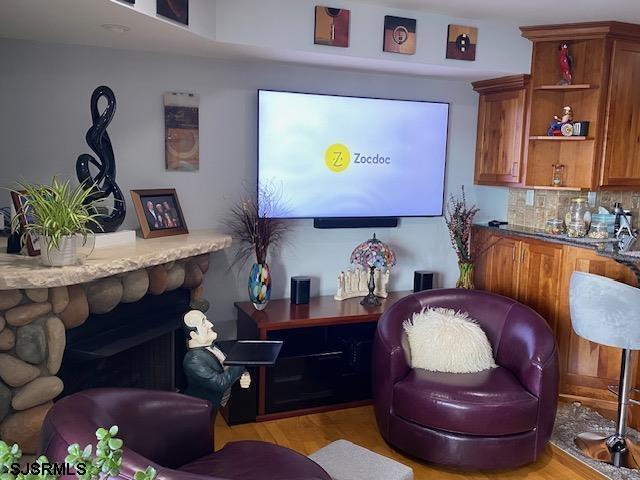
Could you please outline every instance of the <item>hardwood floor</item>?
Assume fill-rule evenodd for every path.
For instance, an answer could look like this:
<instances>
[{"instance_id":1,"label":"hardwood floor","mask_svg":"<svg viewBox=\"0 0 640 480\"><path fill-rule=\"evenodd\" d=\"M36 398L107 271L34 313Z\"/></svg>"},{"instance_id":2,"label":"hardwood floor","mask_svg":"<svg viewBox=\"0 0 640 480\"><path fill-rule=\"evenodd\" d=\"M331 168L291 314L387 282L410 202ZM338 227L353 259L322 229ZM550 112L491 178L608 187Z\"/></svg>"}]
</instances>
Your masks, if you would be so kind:
<instances>
[{"instance_id":1,"label":"hardwood floor","mask_svg":"<svg viewBox=\"0 0 640 480\"><path fill-rule=\"evenodd\" d=\"M383 455L397 460L413 468L414 472L414 480L500 479L559 480L598 479L604 478L568 455L552 446L548 446L542 457L534 464L516 470L483 472L462 471L432 466L404 456L387 445L378 433L372 407L362 407L270 421L229 427L221 416L217 417L215 430L216 438L216 451L228 442L242 440L261 440L278 444L307 455L338 439L345 439Z\"/></svg>"}]
</instances>

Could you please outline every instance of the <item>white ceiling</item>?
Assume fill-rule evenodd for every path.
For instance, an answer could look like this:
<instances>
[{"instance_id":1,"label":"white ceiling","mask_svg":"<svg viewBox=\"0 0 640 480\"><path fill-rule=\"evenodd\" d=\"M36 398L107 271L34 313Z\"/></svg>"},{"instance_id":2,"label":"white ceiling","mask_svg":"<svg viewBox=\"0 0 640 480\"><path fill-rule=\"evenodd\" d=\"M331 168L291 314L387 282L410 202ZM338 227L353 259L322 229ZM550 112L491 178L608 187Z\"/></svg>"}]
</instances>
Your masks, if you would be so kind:
<instances>
[{"instance_id":1,"label":"white ceiling","mask_svg":"<svg viewBox=\"0 0 640 480\"><path fill-rule=\"evenodd\" d=\"M258 59L330 66L334 67L475 80L507 74L500 71L484 71L479 68L466 69L456 65L440 65L384 59L375 60L282 48L276 50L265 46L236 44L218 42L167 21L144 14L120 3L106 0L0 0L0 37L69 44L85 45L191 55L205 57ZM417 10L425 10L465 18L506 20L510 23L522 25L616 19L640 23L640 0L576 0L565 2L553 0L353 0L359 3ZM131 27L131 31L121 35L99 27L103 23L123 24ZM137 4L155 4L155 0L137 0Z\"/></svg>"},{"instance_id":2,"label":"white ceiling","mask_svg":"<svg viewBox=\"0 0 640 480\"><path fill-rule=\"evenodd\" d=\"M547 24L604 20L615 20L633 23L640 23L640 0L575 0L571 1L553 0L351 0L360 3L412 10L422 10L445 14L458 17L474 19L491 19L509 21L521 25Z\"/></svg>"}]
</instances>

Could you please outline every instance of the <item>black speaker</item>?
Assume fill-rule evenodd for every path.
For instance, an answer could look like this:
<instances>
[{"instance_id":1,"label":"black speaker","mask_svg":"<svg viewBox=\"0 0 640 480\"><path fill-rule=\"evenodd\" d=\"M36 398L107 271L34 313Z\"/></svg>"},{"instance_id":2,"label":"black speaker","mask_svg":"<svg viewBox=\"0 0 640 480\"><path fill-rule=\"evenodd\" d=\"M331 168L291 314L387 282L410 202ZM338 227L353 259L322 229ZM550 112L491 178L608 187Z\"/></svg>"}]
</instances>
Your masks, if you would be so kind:
<instances>
[{"instance_id":1,"label":"black speaker","mask_svg":"<svg viewBox=\"0 0 640 480\"><path fill-rule=\"evenodd\" d=\"M308 304L310 296L310 278L302 276L292 276L291 279L291 304Z\"/></svg>"},{"instance_id":2,"label":"black speaker","mask_svg":"<svg viewBox=\"0 0 640 480\"><path fill-rule=\"evenodd\" d=\"M433 289L434 272L421 270L419 271L414 271L414 285L413 292L418 292L420 291Z\"/></svg>"}]
</instances>

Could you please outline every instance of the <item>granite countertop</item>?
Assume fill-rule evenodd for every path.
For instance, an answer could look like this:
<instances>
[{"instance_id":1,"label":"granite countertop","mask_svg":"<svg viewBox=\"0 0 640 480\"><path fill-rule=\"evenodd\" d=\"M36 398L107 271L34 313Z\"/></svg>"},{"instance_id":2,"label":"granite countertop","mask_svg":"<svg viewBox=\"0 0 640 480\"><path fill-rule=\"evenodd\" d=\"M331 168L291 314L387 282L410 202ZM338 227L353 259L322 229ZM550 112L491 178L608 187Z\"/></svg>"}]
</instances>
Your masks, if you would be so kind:
<instances>
[{"instance_id":1,"label":"granite countertop","mask_svg":"<svg viewBox=\"0 0 640 480\"><path fill-rule=\"evenodd\" d=\"M513 225L503 225L499 227L490 227L485 224L475 224L474 227L505 234L518 236L578 247L593 249L600 255L609 257L623 263L640 263L640 242L627 236L628 242L621 241L615 238L602 239L582 238L574 238L570 237L565 234L559 235L548 234L543 230L528 227Z\"/></svg>"},{"instance_id":2,"label":"granite countertop","mask_svg":"<svg viewBox=\"0 0 640 480\"><path fill-rule=\"evenodd\" d=\"M106 277L217 251L229 247L232 241L231 237L211 230L200 230L188 234L148 239L137 238L135 244L104 248L96 248L82 265L59 267L49 267L41 265L39 257L29 257L20 255L0 254L0 290L52 287L79 284Z\"/></svg>"}]
</instances>

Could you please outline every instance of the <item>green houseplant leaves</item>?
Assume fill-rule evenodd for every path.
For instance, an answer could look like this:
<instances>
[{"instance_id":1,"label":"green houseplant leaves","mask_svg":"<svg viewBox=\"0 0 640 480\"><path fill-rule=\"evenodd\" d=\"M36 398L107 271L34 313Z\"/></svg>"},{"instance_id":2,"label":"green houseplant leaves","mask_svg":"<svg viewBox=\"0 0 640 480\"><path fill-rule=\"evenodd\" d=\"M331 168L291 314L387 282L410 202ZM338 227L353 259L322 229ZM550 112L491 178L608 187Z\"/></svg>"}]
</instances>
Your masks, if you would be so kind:
<instances>
[{"instance_id":1,"label":"green houseplant leaves","mask_svg":"<svg viewBox=\"0 0 640 480\"><path fill-rule=\"evenodd\" d=\"M97 443L94 456L92 444L81 448L77 443L68 446L68 454L63 461L76 470L76 477L82 480L100 480L118 476L120 472L124 444L122 440L117 438L118 426L113 426L109 429L99 428L96 432ZM56 480L59 476L50 474L47 469L41 468L46 464L50 464L49 460L44 456L39 457L35 462L40 466L37 473L32 473L33 469L28 473L17 472L15 467L19 462L22 456L22 452L17 444L10 446L0 440L0 480ZM149 466L144 472L139 471L134 474L134 480L154 480L157 472L153 467Z\"/></svg>"}]
</instances>

